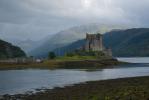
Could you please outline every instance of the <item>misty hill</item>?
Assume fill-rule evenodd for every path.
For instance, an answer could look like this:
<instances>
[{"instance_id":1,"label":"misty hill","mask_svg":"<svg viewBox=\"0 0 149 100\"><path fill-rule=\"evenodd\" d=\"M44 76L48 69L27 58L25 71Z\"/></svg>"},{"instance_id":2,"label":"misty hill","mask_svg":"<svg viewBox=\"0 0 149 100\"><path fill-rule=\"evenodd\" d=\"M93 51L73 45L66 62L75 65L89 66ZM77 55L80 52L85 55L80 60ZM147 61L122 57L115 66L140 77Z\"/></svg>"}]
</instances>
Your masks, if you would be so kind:
<instances>
[{"instance_id":1,"label":"misty hill","mask_svg":"<svg viewBox=\"0 0 149 100\"><path fill-rule=\"evenodd\" d=\"M99 33L104 33L112 30L113 29L121 29L125 27L118 25L112 25L96 24L91 24L89 25L84 25L76 27L72 27L72 28L62 31L61 31L56 34L52 36L43 43L38 47L31 51L29 54L36 57L47 57L49 51L53 51L54 49L66 46L78 40L80 40L84 38L85 38L87 32L92 33L101 32Z\"/></svg>"},{"instance_id":2,"label":"misty hill","mask_svg":"<svg viewBox=\"0 0 149 100\"><path fill-rule=\"evenodd\" d=\"M42 44L44 39L40 40L36 40L26 39L22 40L24 39L12 38L4 38L2 39L13 44L14 45L18 46L24 51L28 54L28 52L29 52L37 47L41 44Z\"/></svg>"},{"instance_id":3,"label":"misty hill","mask_svg":"<svg viewBox=\"0 0 149 100\"><path fill-rule=\"evenodd\" d=\"M0 40L0 59L9 58L22 57L26 56L25 52L18 47L16 46L14 46L11 44L2 40Z\"/></svg>"},{"instance_id":4,"label":"misty hill","mask_svg":"<svg viewBox=\"0 0 149 100\"><path fill-rule=\"evenodd\" d=\"M81 39L83 40L79 40L66 46L52 50L54 51L56 55L62 56L69 52L72 52L78 48L79 48L85 44L85 39Z\"/></svg>"},{"instance_id":5,"label":"misty hill","mask_svg":"<svg viewBox=\"0 0 149 100\"><path fill-rule=\"evenodd\" d=\"M22 48L24 51L28 52L32 49L36 47L34 46L39 45L36 43L40 43L39 42L28 39L26 40L14 40L10 42L13 43L13 44L18 46Z\"/></svg>"},{"instance_id":6,"label":"misty hill","mask_svg":"<svg viewBox=\"0 0 149 100\"><path fill-rule=\"evenodd\" d=\"M139 28L137 29L120 30L114 30L116 31L106 32L108 33L104 34L103 39L105 47L110 48L112 48L113 54L115 56L124 56L122 57L127 56L127 57L136 56L149 56L149 29L147 28ZM85 44L85 40L80 40L78 41L73 43L69 45L54 50L57 55L63 55L67 52L69 52L73 51L77 48L78 48L83 45Z\"/></svg>"}]
</instances>

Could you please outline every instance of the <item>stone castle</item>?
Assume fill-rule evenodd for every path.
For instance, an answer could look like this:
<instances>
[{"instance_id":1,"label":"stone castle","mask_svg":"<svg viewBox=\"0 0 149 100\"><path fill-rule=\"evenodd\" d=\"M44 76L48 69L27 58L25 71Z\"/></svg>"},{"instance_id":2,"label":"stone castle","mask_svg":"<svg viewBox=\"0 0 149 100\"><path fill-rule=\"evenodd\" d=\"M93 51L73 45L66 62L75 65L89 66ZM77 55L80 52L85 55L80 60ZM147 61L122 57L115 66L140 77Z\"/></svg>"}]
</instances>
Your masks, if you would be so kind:
<instances>
[{"instance_id":1,"label":"stone castle","mask_svg":"<svg viewBox=\"0 0 149 100\"><path fill-rule=\"evenodd\" d=\"M102 36L102 35L98 33L99 34L88 34L87 32L86 36L86 40L85 49L87 51L102 51L103 49Z\"/></svg>"},{"instance_id":2,"label":"stone castle","mask_svg":"<svg viewBox=\"0 0 149 100\"><path fill-rule=\"evenodd\" d=\"M112 52L111 49L106 49L103 44L103 38L102 34L99 33L95 34L90 34L86 33L86 42L83 48L84 48L85 51L102 51L102 52L106 54L104 55L111 56L112 56Z\"/></svg>"}]
</instances>

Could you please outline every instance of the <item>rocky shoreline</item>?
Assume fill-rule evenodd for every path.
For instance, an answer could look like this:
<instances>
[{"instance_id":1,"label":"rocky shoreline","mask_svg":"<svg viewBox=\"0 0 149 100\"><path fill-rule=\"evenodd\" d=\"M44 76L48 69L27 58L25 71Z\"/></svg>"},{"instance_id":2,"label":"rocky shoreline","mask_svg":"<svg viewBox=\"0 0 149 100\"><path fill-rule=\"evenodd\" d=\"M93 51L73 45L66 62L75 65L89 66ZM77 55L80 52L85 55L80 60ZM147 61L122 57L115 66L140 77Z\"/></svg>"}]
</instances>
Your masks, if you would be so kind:
<instances>
[{"instance_id":1,"label":"rocky shoreline","mask_svg":"<svg viewBox=\"0 0 149 100\"><path fill-rule=\"evenodd\" d=\"M83 83L77 84L72 86L68 86L61 88L47 89L43 92L39 92L34 94L28 94L20 95L22 94L14 95L4 95L0 100L149 100L149 76L143 77L125 78L119 79L105 80L99 81L95 81Z\"/></svg>"}]
</instances>

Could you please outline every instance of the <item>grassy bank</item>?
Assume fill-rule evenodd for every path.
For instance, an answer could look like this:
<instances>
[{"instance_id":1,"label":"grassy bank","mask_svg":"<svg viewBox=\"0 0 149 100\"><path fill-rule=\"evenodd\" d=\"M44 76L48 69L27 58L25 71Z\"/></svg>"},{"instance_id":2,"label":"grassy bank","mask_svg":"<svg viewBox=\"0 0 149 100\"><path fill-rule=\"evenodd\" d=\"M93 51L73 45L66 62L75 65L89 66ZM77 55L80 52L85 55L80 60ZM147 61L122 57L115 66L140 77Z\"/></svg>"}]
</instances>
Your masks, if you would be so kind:
<instances>
[{"instance_id":1,"label":"grassy bank","mask_svg":"<svg viewBox=\"0 0 149 100\"><path fill-rule=\"evenodd\" d=\"M0 70L5 69L17 69L32 68L46 68L51 69L60 68L75 69L73 68L89 69L102 68L111 67L112 65L116 65L121 64L123 63L116 60L117 59L107 58L97 58L90 56L77 56L73 57L59 57L53 60L46 60L41 63L34 63L18 64L6 64L0 63Z\"/></svg>"},{"instance_id":2,"label":"grassy bank","mask_svg":"<svg viewBox=\"0 0 149 100\"><path fill-rule=\"evenodd\" d=\"M62 88L56 88L51 90L47 90L44 92L28 95L17 95L12 97L10 96L5 96L5 99L15 98L20 98L24 100L149 100L149 77L139 77L137 78L133 78L117 79L101 81L96 81L84 83L73 85L75 86L69 86Z\"/></svg>"}]
</instances>

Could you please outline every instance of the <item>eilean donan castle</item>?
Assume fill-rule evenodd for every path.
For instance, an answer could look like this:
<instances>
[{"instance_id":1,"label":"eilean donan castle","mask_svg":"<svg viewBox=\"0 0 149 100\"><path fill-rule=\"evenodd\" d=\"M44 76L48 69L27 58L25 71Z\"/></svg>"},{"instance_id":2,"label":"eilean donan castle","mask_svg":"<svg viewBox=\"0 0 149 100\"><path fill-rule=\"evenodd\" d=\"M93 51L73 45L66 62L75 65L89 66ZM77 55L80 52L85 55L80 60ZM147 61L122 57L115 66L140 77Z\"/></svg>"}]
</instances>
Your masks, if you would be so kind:
<instances>
[{"instance_id":1,"label":"eilean donan castle","mask_svg":"<svg viewBox=\"0 0 149 100\"><path fill-rule=\"evenodd\" d=\"M90 34L86 33L86 42L83 48L84 48L85 51L100 51L104 52L107 56L112 56L112 54L111 49L106 49L103 44L103 38L102 34L99 33L95 34Z\"/></svg>"}]
</instances>

